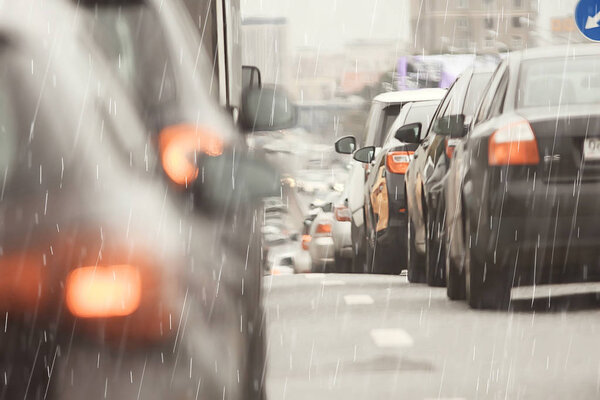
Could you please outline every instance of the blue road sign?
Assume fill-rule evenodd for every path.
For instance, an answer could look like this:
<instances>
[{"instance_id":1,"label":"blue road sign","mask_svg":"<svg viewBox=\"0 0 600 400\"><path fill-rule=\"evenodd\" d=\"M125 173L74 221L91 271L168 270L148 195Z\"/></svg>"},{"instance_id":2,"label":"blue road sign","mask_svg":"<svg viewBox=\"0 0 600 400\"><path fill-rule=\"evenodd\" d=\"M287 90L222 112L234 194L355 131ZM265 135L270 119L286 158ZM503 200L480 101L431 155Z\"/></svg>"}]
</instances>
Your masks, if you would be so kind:
<instances>
[{"instance_id":1,"label":"blue road sign","mask_svg":"<svg viewBox=\"0 0 600 400\"><path fill-rule=\"evenodd\" d=\"M580 0L575 9L575 21L578 28L584 36L593 41L600 41L600 0Z\"/></svg>"}]
</instances>

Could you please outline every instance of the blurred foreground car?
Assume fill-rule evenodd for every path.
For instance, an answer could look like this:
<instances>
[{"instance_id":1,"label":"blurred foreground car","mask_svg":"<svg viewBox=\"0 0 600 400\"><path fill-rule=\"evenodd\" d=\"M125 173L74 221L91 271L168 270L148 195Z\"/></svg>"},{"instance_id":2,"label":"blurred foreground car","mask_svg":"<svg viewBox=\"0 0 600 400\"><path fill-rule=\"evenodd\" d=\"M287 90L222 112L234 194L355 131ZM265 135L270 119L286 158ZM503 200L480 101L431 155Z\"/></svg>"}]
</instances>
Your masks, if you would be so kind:
<instances>
[{"instance_id":1,"label":"blurred foreground car","mask_svg":"<svg viewBox=\"0 0 600 400\"><path fill-rule=\"evenodd\" d=\"M532 284L593 281L600 280L600 229L600 204L598 200L600 185L600 47L590 44L565 47L535 49L514 53L499 66L492 77L473 122L473 128L464 141L456 148L448 179L446 206L448 232L446 238L449 295L453 298L466 297L470 306L477 308L504 308L509 305L512 287Z\"/></svg>"},{"instance_id":2,"label":"blurred foreground car","mask_svg":"<svg viewBox=\"0 0 600 400\"><path fill-rule=\"evenodd\" d=\"M372 147L363 148L355 153L356 159L366 156L359 161L371 165L372 170L367 179L365 194L365 210L367 238L367 261L368 271L374 273L386 273L399 274L406 266L406 207L404 174L417 146L415 142L415 135L426 132L439 101L433 100L406 104L389 131L382 149L377 152L377 156L373 159L376 149ZM396 137L402 139L408 129L408 135L413 135L410 141L406 143Z\"/></svg>"},{"instance_id":3,"label":"blurred foreground car","mask_svg":"<svg viewBox=\"0 0 600 400\"><path fill-rule=\"evenodd\" d=\"M0 336L1 395L6 399L41 398L66 400L99 397L118 399L144 399L247 398L245 365L248 354L248 332L240 329L240 318L246 315L242 301L240 273L245 269L245 258L230 255L220 232L220 221L207 215L187 214L184 199L167 194L164 181L155 177L152 151L146 148L146 136L135 109L94 50L78 39L71 11L58 3L25 1L0 4L0 103L2 154L0 161L5 176L0 207L2 256L0 260L0 312L6 320ZM29 24L21 22L27 14Z\"/></svg>"},{"instance_id":4,"label":"blurred foreground car","mask_svg":"<svg viewBox=\"0 0 600 400\"><path fill-rule=\"evenodd\" d=\"M422 89L417 91L391 92L376 96L373 100L366 127L364 146L372 146L380 148L383 144L387 133L399 114L402 107L408 102L438 100L442 98L446 91L442 89ZM351 214L351 233L354 255L352 268L354 272L366 272L366 233L364 225L365 217L364 203L365 197L365 183L370 170L369 166L365 166L358 162L354 162L348 181L348 204ZM336 152L340 154L353 154L361 145L354 136L347 136L338 140L335 145Z\"/></svg>"},{"instance_id":5,"label":"blurred foreground car","mask_svg":"<svg viewBox=\"0 0 600 400\"><path fill-rule=\"evenodd\" d=\"M195 211L221 219L220 231L230 247L230 255L247 259L246 267L238 273L243 290L246 312L242 322L250 335L248 366L245 370L253 377L247 381L249 396L264 397L263 388L265 358L263 330L260 326L264 323L261 304L261 294L260 235L253 229L262 223L255 220L261 205L254 201L257 195L278 195L281 188L277 171L247 149L244 137L236 130L226 114L217 105L209 90L212 77L194 23L179 0L115 0L111 1L91 0L69 1L73 6L77 5L81 36L88 35L113 68L114 73L129 92L145 125L150 145L158 151L163 174L172 182L172 189L190 200ZM275 90L267 87L250 87L243 94L240 123L243 128L267 131L290 127L294 122L292 107L275 100Z\"/></svg>"},{"instance_id":6,"label":"blurred foreground car","mask_svg":"<svg viewBox=\"0 0 600 400\"><path fill-rule=\"evenodd\" d=\"M443 181L446 176L455 146L467 132L474 113L493 71L492 69L481 67L477 69L471 68L462 73L451 87L435 113L431 126L421 127L420 139L415 138L408 126L408 135L404 140L420 143L407 170L405 191L407 203L408 226L405 227L405 233L408 239L404 247L408 255L407 274L410 282L426 282L432 286L443 286L445 282L445 254L442 242L443 236L440 232L444 229L445 219L443 197Z\"/></svg>"}]
</instances>

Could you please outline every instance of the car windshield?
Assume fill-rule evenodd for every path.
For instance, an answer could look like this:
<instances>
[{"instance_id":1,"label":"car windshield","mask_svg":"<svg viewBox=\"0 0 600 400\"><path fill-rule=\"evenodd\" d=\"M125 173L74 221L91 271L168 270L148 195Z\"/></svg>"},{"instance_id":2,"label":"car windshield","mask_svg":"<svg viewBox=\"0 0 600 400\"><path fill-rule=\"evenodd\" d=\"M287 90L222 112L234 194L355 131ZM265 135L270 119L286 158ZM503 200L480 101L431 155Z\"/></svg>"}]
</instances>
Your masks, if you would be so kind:
<instances>
[{"instance_id":1,"label":"car windshield","mask_svg":"<svg viewBox=\"0 0 600 400\"><path fill-rule=\"evenodd\" d=\"M596 56L584 56L573 58L569 57L549 59L545 58L522 62L517 99L518 108L537 107L567 105L600 104L600 59Z\"/></svg>"}]
</instances>

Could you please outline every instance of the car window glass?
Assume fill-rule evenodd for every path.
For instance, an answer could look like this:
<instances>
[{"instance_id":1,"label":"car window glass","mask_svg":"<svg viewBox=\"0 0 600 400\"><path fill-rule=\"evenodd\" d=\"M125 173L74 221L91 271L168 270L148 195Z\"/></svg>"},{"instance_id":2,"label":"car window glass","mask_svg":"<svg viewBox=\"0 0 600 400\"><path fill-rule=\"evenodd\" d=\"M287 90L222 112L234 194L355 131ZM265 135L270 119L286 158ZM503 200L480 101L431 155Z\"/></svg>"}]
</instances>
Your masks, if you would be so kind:
<instances>
[{"instance_id":1,"label":"car window glass","mask_svg":"<svg viewBox=\"0 0 600 400\"><path fill-rule=\"evenodd\" d=\"M405 121L408 114L414 103L407 103L402 109L392 125L388 131L385 141L385 145L386 144L393 140L396 133L399 128L406 124Z\"/></svg>"},{"instance_id":2,"label":"car window glass","mask_svg":"<svg viewBox=\"0 0 600 400\"><path fill-rule=\"evenodd\" d=\"M377 128L379 125L379 121L381 106L379 103L374 102L371 107L370 113L366 123L366 134L363 145L365 146L372 145Z\"/></svg>"},{"instance_id":3,"label":"car window glass","mask_svg":"<svg viewBox=\"0 0 600 400\"><path fill-rule=\"evenodd\" d=\"M581 56L579 57L569 57L523 61L520 72L517 102L518 108L564 105L573 104L600 104L600 61L597 56Z\"/></svg>"},{"instance_id":4,"label":"car window glass","mask_svg":"<svg viewBox=\"0 0 600 400\"><path fill-rule=\"evenodd\" d=\"M15 114L11 100L13 98L10 94L8 84L9 80L7 67L4 61L6 56L5 52L0 52L0 175L4 175L14 156L15 136L16 123L15 118Z\"/></svg>"},{"instance_id":5,"label":"car window glass","mask_svg":"<svg viewBox=\"0 0 600 400\"><path fill-rule=\"evenodd\" d=\"M462 113L466 116L473 116L480 102L485 88L489 81L491 76L491 72L489 73L477 73L473 74L469 84L468 90L466 95Z\"/></svg>"},{"instance_id":6,"label":"car window glass","mask_svg":"<svg viewBox=\"0 0 600 400\"><path fill-rule=\"evenodd\" d=\"M166 34L161 28L162 25L158 16L147 4L137 2L131 5L117 6L110 3L97 5L86 4L84 8L93 19L92 34L94 40L114 68L118 77L134 94L141 110L150 110L150 113L173 103L176 99L174 67L176 66L174 55L170 54Z\"/></svg>"},{"instance_id":7,"label":"car window glass","mask_svg":"<svg viewBox=\"0 0 600 400\"><path fill-rule=\"evenodd\" d=\"M493 99L500 79L506 68L505 64L503 63L498 66L498 67L494 73L486 89L479 109L477 115L475 122L477 124L487 119L489 116L491 105Z\"/></svg>"},{"instance_id":8,"label":"car window glass","mask_svg":"<svg viewBox=\"0 0 600 400\"><path fill-rule=\"evenodd\" d=\"M437 108L438 104L439 103L434 102L427 104L418 104L412 107L406 118L405 124L420 123L422 124L421 133L421 138L429 128L429 125Z\"/></svg>"},{"instance_id":9,"label":"car window glass","mask_svg":"<svg viewBox=\"0 0 600 400\"><path fill-rule=\"evenodd\" d=\"M442 103L438 109L436 114L435 114L434 118L437 119L444 115L444 114L448 109L450 105L450 104L453 100L454 90L453 92L454 84L449 90L444 99ZM429 128L426 132L428 133L424 136L429 138L431 131L431 124Z\"/></svg>"},{"instance_id":10,"label":"car window glass","mask_svg":"<svg viewBox=\"0 0 600 400\"><path fill-rule=\"evenodd\" d=\"M401 108L401 104L394 104L386 107L383 111L382 115L381 124L377 132L377 135L373 144L374 146L378 147L382 146L386 134L398 116L400 112Z\"/></svg>"},{"instance_id":11,"label":"car window glass","mask_svg":"<svg viewBox=\"0 0 600 400\"><path fill-rule=\"evenodd\" d=\"M499 85L492 100L492 103L490 109L490 116L498 116L502 111L507 88L508 84L508 73L506 70L502 77Z\"/></svg>"}]
</instances>

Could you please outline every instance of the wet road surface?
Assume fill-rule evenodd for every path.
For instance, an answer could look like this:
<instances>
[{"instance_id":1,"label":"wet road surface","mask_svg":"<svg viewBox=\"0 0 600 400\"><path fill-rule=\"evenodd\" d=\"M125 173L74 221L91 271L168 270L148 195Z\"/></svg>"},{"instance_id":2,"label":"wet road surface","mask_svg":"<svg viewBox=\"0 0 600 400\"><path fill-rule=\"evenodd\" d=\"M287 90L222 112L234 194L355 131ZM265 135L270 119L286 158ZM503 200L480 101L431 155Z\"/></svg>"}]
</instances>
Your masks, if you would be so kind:
<instances>
[{"instance_id":1,"label":"wet road surface","mask_svg":"<svg viewBox=\"0 0 600 400\"><path fill-rule=\"evenodd\" d=\"M404 276L335 275L310 274L302 275L265 277L265 296L268 325L269 370L267 382L270 400L345 399L567 399L600 399L600 303L596 294L537 299L533 302L522 289L511 312L473 311L463 302L452 302L446 299L445 289L409 284ZM599 291L597 285L586 290Z\"/></svg>"}]
</instances>

